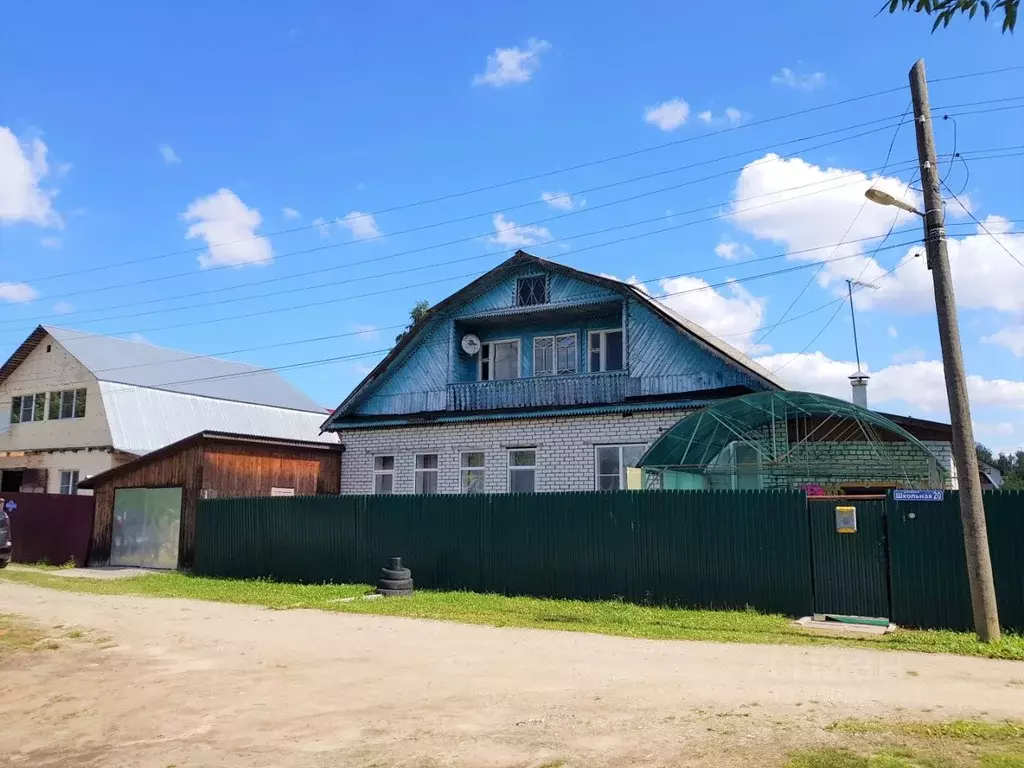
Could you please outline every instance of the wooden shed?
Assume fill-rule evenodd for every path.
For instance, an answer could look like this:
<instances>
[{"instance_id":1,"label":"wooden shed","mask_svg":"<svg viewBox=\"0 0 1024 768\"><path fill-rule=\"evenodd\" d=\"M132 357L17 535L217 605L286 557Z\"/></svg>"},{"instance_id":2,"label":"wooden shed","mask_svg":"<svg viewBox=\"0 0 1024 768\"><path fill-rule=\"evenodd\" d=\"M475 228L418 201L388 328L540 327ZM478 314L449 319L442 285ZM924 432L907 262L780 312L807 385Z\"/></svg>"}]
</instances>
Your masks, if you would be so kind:
<instances>
[{"instance_id":1,"label":"wooden shed","mask_svg":"<svg viewBox=\"0 0 1024 768\"><path fill-rule=\"evenodd\" d=\"M196 515L199 499L208 498L308 495L331 495L340 493L340 455L344 448L342 444L282 439L205 430L78 483L80 488L94 490L95 510L89 561L91 565L116 565L161 568L189 568L192 562Z\"/></svg>"}]
</instances>

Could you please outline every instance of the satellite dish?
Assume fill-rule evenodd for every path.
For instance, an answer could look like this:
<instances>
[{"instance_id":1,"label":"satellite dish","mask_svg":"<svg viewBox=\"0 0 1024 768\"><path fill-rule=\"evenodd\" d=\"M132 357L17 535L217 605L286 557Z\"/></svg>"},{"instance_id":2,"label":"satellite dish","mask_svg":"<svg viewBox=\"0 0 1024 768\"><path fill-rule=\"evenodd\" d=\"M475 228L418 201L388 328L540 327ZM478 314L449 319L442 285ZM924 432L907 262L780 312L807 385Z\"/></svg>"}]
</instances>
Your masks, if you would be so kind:
<instances>
[{"instance_id":1,"label":"satellite dish","mask_svg":"<svg viewBox=\"0 0 1024 768\"><path fill-rule=\"evenodd\" d=\"M461 347L466 354L473 355L477 354L480 350L481 346L481 342L477 336L473 334L466 334L461 341Z\"/></svg>"}]
</instances>

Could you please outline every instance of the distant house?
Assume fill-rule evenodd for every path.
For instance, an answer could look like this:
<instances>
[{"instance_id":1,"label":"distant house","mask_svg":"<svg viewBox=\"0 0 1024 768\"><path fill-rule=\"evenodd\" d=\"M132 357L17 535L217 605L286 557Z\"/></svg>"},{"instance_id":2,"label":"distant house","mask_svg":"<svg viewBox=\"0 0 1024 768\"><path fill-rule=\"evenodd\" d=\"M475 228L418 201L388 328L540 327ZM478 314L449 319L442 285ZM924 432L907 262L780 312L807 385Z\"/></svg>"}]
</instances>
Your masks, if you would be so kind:
<instances>
[{"instance_id":1,"label":"distant house","mask_svg":"<svg viewBox=\"0 0 1024 768\"><path fill-rule=\"evenodd\" d=\"M337 443L337 437L318 434L324 410L275 372L241 363L134 342L48 326L38 326L0 368L0 491L12 492L77 493L78 482L203 430L220 430L274 438Z\"/></svg>"},{"instance_id":2,"label":"distant house","mask_svg":"<svg viewBox=\"0 0 1024 768\"><path fill-rule=\"evenodd\" d=\"M547 492L626 489L628 472L654 441L686 415L729 397L787 390L781 380L746 355L632 285L520 252L430 309L326 420L322 428L342 439L342 494ZM952 484L948 425L892 415L893 440L915 439ZM837 446L833 465L848 465L850 486L883 489L887 481L864 457L872 453L851 434ZM730 442L716 460L730 462L734 474L743 473L744 451Z\"/></svg>"},{"instance_id":3,"label":"distant house","mask_svg":"<svg viewBox=\"0 0 1024 768\"><path fill-rule=\"evenodd\" d=\"M626 488L626 471L656 437L684 414L714 398L785 387L768 370L701 327L680 316L633 285L574 269L521 252L433 307L330 416L323 429L339 434L347 449L343 455L342 493L386 493L554 491Z\"/></svg>"}]
</instances>

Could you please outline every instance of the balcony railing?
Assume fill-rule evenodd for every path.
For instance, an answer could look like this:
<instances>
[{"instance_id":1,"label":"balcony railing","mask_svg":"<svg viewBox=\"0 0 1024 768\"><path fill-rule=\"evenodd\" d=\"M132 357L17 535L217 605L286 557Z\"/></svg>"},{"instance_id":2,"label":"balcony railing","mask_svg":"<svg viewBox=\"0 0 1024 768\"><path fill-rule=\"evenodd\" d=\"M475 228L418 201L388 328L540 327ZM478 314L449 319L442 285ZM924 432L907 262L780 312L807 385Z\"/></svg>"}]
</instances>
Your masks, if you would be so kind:
<instances>
[{"instance_id":1,"label":"balcony railing","mask_svg":"<svg viewBox=\"0 0 1024 768\"><path fill-rule=\"evenodd\" d=\"M627 397L639 395L639 380L630 378L625 372L568 376L548 376L485 382L453 383L448 386L447 410L468 411L541 406L565 406L623 402Z\"/></svg>"}]
</instances>

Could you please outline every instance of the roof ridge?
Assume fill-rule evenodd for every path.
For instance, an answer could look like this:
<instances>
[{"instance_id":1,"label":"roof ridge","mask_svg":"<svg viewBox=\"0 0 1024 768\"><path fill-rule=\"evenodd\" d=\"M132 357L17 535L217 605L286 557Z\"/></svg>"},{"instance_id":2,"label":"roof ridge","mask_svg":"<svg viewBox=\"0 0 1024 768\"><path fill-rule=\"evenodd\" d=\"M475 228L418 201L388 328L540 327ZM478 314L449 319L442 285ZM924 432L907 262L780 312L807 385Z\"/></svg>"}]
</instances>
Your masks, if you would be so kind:
<instances>
[{"instance_id":1,"label":"roof ridge","mask_svg":"<svg viewBox=\"0 0 1024 768\"><path fill-rule=\"evenodd\" d=\"M53 337L53 330L74 333L80 335L68 341L75 341L81 338L91 337L117 341L128 344L134 344L164 351L178 353L190 359L206 358L247 367L255 371L273 372L273 369L227 358L211 354L190 352L177 348L154 344L148 341L141 341L123 338L115 335L107 335L58 326L48 325L41 325L43 329ZM58 342L64 344L62 340L54 336Z\"/></svg>"}]
</instances>

